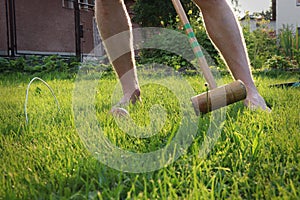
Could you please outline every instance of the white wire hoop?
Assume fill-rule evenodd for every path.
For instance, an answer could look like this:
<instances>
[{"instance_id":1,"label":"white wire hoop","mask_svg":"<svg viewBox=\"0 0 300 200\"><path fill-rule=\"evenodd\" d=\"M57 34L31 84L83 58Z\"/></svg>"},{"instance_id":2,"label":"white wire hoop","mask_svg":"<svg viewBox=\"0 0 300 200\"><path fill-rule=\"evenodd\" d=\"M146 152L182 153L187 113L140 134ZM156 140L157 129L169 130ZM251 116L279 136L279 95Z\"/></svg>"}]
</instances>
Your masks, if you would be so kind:
<instances>
[{"instance_id":1,"label":"white wire hoop","mask_svg":"<svg viewBox=\"0 0 300 200\"><path fill-rule=\"evenodd\" d=\"M25 116L26 124L28 124L28 119L27 108L28 100L29 90L32 83L36 80L38 80L42 82L50 91L55 100L56 104L58 108L58 111L60 111L60 108L59 103L56 96L55 96L54 92L47 82L42 79L38 77L34 77L29 83L26 90L26 94L24 106L24 112Z\"/></svg>"}]
</instances>

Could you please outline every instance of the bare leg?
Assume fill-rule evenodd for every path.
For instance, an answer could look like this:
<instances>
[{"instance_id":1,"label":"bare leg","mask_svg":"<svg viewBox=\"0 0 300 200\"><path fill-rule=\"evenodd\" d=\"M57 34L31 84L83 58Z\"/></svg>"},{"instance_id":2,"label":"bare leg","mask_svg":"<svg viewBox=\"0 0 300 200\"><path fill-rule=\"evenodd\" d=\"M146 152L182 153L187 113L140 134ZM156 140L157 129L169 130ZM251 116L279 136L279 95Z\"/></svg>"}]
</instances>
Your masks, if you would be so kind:
<instances>
[{"instance_id":1,"label":"bare leg","mask_svg":"<svg viewBox=\"0 0 300 200\"><path fill-rule=\"evenodd\" d=\"M210 37L223 56L234 78L242 80L244 82L247 89L247 97L244 102L246 106L253 108L260 108L269 110L264 100L260 95L254 83L250 68L250 64L244 41L244 39L239 26L231 8L225 0L193 0L200 8L203 16L207 31Z\"/></svg>"},{"instance_id":2,"label":"bare leg","mask_svg":"<svg viewBox=\"0 0 300 200\"><path fill-rule=\"evenodd\" d=\"M126 104L130 102L135 103L140 97L140 90L136 73L136 69L134 57L133 52L133 40L132 36L131 23L125 6L123 0L96 0L96 18L99 30L104 43L106 50L121 83L124 96L120 101L120 104Z\"/></svg>"}]
</instances>

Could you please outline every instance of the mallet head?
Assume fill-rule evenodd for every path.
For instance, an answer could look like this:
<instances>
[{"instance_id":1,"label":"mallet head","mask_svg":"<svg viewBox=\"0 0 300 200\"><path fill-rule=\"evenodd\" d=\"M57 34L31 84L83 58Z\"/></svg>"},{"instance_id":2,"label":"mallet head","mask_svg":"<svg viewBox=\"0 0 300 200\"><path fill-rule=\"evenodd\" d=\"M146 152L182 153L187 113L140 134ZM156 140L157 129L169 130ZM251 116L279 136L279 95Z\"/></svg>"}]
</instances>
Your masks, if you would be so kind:
<instances>
[{"instance_id":1,"label":"mallet head","mask_svg":"<svg viewBox=\"0 0 300 200\"><path fill-rule=\"evenodd\" d=\"M236 81L231 83L214 89L204 93L198 95L191 98L192 103L195 111L197 115L204 114L228 105L232 104L241 100L243 100L246 98L247 94L246 88L243 82L239 80Z\"/></svg>"}]
</instances>

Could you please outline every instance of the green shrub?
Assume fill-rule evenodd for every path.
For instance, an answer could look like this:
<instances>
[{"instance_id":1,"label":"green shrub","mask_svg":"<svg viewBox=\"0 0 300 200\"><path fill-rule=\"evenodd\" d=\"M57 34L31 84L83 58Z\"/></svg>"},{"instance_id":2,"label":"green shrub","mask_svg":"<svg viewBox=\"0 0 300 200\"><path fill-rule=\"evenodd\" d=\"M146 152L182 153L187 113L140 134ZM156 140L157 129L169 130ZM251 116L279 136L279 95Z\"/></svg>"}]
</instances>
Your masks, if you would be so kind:
<instances>
[{"instance_id":1,"label":"green shrub","mask_svg":"<svg viewBox=\"0 0 300 200\"><path fill-rule=\"evenodd\" d=\"M271 69L279 69L283 70L296 68L297 66L294 62L285 57L277 55L275 55L266 61L265 66Z\"/></svg>"},{"instance_id":2,"label":"green shrub","mask_svg":"<svg viewBox=\"0 0 300 200\"><path fill-rule=\"evenodd\" d=\"M294 32L293 26L289 25L283 25L283 26L279 33L278 37L280 44L280 54L291 59L296 61L299 66L300 64L300 48L299 50L300 42L299 33L297 29Z\"/></svg>"},{"instance_id":3,"label":"green shrub","mask_svg":"<svg viewBox=\"0 0 300 200\"><path fill-rule=\"evenodd\" d=\"M0 57L0 72L2 72L8 70L10 68L10 64L8 60L8 59Z\"/></svg>"},{"instance_id":4,"label":"green shrub","mask_svg":"<svg viewBox=\"0 0 300 200\"><path fill-rule=\"evenodd\" d=\"M247 48L250 61L253 68L258 69L262 68L264 64L268 59L277 54L278 50L276 43L276 37L272 36L274 31L266 27L265 24L269 22L267 21L263 21L258 29L255 30L251 32L249 27L243 27L243 32Z\"/></svg>"},{"instance_id":5,"label":"green shrub","mask_svg":"<svg viewBox=\"0 0 300 200\"><path fill-rule=\"evenodd\" d=\"M17 57L19 58L10 59L4 58L0 58L0 72L18 71L23 71L26 66L26 60L22 57Z\"/></svg>"},{"instance_id":6,"label":"green shrub","mask_svg":"<svg viewBox=\"0 0 300 200\"><path fill-rule=\"evenodd\" d=\"M35 56L17 57L12 59L4 58L0 58L0 72L25 72L30 73L45 72L45 73L54 71L61 72L74 72L77 70L79 63L74 60L75 59L69 58L64 58L60 56L54 55L50 56Z\"/></svg>"}]
</instances>

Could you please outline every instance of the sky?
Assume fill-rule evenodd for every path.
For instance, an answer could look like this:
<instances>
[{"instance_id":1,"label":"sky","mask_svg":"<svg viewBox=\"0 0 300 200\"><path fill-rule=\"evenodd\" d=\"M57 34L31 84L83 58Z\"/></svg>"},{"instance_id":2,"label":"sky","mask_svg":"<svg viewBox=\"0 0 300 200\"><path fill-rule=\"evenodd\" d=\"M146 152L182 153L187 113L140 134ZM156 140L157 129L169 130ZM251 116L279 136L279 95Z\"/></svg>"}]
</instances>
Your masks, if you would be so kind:
<instances>
[{"instance_id":1,"label":"sky","mask_svg":"<svg viewBox=\"0 0 300 200\"><path fill-rule=\"evenodd\" d=\"M239 2L239 10L242 12L238 15L244 15L245 12L248 11L251 13L256 12L264 11L269 10L269 9L271 5L271 0L238 0ZM229 1L231 0L227 0Z\"/></svg>"}]
</instances>

